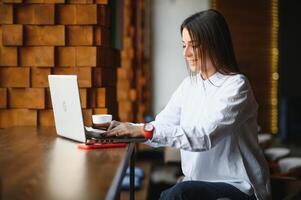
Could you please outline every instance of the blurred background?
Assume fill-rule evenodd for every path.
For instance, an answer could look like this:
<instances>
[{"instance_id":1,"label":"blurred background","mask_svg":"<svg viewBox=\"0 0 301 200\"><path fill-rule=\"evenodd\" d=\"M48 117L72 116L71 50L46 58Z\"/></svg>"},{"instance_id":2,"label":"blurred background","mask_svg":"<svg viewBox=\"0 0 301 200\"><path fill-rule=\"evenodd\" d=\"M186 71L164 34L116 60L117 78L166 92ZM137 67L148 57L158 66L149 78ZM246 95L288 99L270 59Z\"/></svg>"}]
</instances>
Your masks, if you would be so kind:
<instances>
[{"instance_id":1,"label":"blurred background","mask_svg":"<svg viewBox=\"0 0 301 200\"><path fill-rule=\"evenodd\" d=\"M279 160L286 158L298 158L294 166L300 167L301 145L301 93L299 82L299 55L301 43L300 36L301 32L300 1L294 0L255 0L251 1L229 0L67 0L0 0L0 129L16 126L54 126L54 122L47 78L48 74L78 74L82 107L86 126L91 124L91 115L110 113L116 120L138 122L151 121L164 107L175 89L188 74L182 51L180 25L185 18L196 12L211 8L217 9L224 15L229 25L240 70L249 78L259 105L258 128L259 140L270 164L272 173L280 174ZM171 149L152 149L139 144L137 155L137 160L149 176L145 181L140 199L155 199L162 189L174 184L181 174L178 151ZM298 179L299 173L291 175ZM288 189L279 195L288 194Z\"/></svg>"}]
</instances>

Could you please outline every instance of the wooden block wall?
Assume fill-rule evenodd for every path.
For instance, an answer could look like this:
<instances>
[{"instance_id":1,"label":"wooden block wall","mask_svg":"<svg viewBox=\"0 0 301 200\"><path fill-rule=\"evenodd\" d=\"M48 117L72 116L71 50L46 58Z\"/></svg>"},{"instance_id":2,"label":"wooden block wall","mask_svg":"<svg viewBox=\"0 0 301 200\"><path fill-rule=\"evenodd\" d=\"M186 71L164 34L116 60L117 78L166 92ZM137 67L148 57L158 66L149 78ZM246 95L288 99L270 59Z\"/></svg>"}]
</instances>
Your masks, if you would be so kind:
<instances>
[{"instance_id":1,"label":"wooden block wall","mask_svg":"<svg viewBox=\"0 0 301 200\"><path fill-rule=\"evenodd\" d=\"M99 114L112 113L115 119L119 119L116 90L117 80L117 69L120 65L120 52L111 46L111 23L110 8L108 0L0 0L0 129L12 126L54 126L54 120L48 82L48 74L74 74L78 76L80 91L80 97L84 120L87 125L91 125L91 117L93 113Z\"/></svg>"},{"instance_id":2,"label":"wooden block wall","mask_svg":"<svg viewBox=\"0 0 301 200\"><path fill-rule=\"evenodd\" d=\"M18 24L13 24L9 25L3 25L2 28L2 37L3 45L8 46L22 46L23 44L23 26Z\"/></svg>"},{"instance_id":3,"label":"wooden block wall","mask_svg":"<svg viewBox=\"0 0 301 200\"><path fill-rule=\"evenodd\" d=\"M130 31L131 27L132 11L132 3L130 0L126 0L124 8L124 21L123 44L123 49L121 53L121 66L117 72L118 76L117 89L118 89L117 98L119 103L120 117L121 121L134 121L136 118L136 114L134 111L134 102L130 97L129 92L133 87L132 85L134 77L134 66L133 68L134 60L134 48L133 39L134 35Z\"/></svg>"},{"instance_id":4,"label":"wooden block wall","mask_svg":"<svg viewBox=\"0 0 301 200\"><path fill-rule=\"evenodd\" d=\"M149 31L149 25L146 20L149 9L148 1L144 0L140 1L136 1L124 0L124 27L123 50L121 53L121 68L118 68L118 80L117 84L118 92L117 91L119 105L120 117L122 121L133 121L144 122L144 116L150 113L150 86L151 82L149 60L148 47L149 38L147 34Z\"/></svg>"},{"instance_id":5,"label":"wooden block wall","mask_svg":"<svg viewBox=\"0 0 301 200\"><path fill-rule=\"evenodd\" d=\"M131 90L130 95L131 99L137 99L136 110L137 108L137 121L144 121L144 117L151 114L151 81L151 76L150 55L149 53L150 49L149 42L150 44L150 25L148 20L146 20L150 12L150 2L146 0L137 2L137 13L136 22L137 30L135 34L137 36L136 41L139 45L136 46L136 56L137 58L136 75L135 79L136 83L136 90Z\"/></svg>"}]
</instances>

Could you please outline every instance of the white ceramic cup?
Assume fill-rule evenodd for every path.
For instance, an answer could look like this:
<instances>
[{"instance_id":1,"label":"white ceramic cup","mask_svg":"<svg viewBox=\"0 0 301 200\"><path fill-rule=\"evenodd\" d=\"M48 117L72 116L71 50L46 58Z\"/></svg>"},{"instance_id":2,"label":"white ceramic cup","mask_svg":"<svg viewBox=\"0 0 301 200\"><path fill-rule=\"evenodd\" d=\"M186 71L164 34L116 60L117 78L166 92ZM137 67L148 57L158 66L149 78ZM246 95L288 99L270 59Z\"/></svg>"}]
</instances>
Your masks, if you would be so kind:
<instances>
[{"instance_id":1,"label":"white ceramic cup","mask_svg":"<svg viewBox=\"0 0 301 200\"><path fill-rule=\"evenodd\" d=\"M92 115L92 120L93 124L99 124L108 123L112 121L112 115L110 114L95 114L97 115Z\"/></svg>"}]
</instances>

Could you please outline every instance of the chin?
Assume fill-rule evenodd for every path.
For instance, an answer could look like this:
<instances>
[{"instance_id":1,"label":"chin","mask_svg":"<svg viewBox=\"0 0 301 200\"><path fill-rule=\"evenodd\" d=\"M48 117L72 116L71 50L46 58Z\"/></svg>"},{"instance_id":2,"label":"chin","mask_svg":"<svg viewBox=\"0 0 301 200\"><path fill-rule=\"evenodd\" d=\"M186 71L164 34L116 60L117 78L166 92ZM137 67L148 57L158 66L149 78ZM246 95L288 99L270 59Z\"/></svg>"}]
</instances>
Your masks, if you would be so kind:
<instances>
[{"instance_id":1,"label":"chin","mask_svg":"<svg viewBox=\"0 0 301 200\"><path fill-rule=\"evenodd\" d=\"M190 65L189 67L191 72L195 72L194 73L198 70L196 70L196 66Z\"/></svg>"}]
</instances>

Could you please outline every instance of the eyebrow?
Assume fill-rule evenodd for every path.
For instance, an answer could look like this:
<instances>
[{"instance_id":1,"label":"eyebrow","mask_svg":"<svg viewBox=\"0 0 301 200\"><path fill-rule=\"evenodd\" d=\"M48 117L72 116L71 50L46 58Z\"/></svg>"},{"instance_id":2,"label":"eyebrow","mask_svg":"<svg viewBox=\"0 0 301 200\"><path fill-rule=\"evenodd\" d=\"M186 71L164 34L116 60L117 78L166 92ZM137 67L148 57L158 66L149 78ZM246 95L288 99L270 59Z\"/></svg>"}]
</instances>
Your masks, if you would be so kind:
<instances>
[{"instance_id":1,"label":"eyebrow","mask_svg":"<svg viewBox=\"0 0 301 200\"><path fill-rule=\"evenodd\" d=\"M193 43L193 41L188 41L188 43ZM182 43L186 43L183 41L182 39Z\"/></svg>"}]
</instances>

